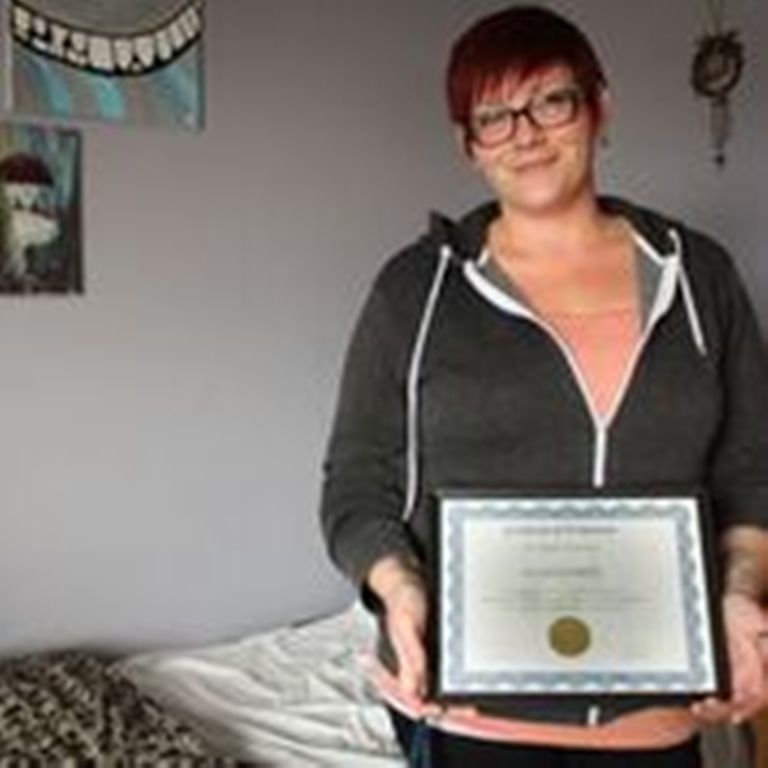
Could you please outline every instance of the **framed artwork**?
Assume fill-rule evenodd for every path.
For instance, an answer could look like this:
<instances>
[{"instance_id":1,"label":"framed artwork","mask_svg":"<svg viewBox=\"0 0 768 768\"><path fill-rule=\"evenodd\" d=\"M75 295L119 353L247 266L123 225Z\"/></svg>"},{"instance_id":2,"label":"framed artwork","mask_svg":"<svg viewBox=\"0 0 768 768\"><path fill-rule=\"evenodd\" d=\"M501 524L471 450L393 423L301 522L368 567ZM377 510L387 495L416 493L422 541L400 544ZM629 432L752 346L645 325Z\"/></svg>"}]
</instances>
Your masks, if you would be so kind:
<instances>
[{"instance_id":1,"label":"framed artwork","mask_svg":"<svg viewBox=\"0 0 768 768\"><path fill-rule=\"evenodd\" d=\"M204 0L11 0L8 7L10 36L10 110L27 115L71 119L89 118L113 122L198 129L202 127L204 110L203 60Z\"/></svg>"},{"instance_id":2,"label":"framed artwork","mask_svg":"<svg viewBox=\"0 0 768 768\"><path fill-rule=\"evenodd\" d=\"M60 293L82 293L81 159L80 136L75 130L16 124L0 124L0 294Z\"/></svg>"}]
</instances>

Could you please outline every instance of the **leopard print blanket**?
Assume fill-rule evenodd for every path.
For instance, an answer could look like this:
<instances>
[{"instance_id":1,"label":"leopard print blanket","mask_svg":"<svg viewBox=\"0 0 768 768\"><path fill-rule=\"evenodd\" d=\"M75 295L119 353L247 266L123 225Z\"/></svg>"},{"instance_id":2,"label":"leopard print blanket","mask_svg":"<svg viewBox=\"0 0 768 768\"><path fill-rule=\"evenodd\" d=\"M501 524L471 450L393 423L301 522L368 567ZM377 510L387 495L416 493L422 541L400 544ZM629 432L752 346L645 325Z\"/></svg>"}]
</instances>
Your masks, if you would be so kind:
<instances>
[{"instance_id":1,"label":"leopard print blanket","mask_svg":"<svg viewBox=\"0 0 768 768\"><path fill-rule=\"evenodd\" d=\"M100 768L179 768L203 766L222 768L236 765L235 761L213 756L200 739L187 727L138 690L133 684L115 671L109 661L93 654L81 652L59 652L31 655L0 662L0 768L26 768L30 766L96 766Z\"/></svg>"}]
</instances>

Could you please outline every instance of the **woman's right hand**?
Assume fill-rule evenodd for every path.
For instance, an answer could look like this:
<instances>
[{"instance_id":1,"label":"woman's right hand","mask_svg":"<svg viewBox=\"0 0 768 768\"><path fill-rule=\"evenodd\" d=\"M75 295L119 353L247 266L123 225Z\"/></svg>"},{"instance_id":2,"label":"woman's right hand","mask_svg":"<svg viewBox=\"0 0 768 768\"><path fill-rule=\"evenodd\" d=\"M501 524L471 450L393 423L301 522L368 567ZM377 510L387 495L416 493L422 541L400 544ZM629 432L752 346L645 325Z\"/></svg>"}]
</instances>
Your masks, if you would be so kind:
<instances>
[{"instance_id":1,"label":"woman's right hand","mask_svg":"<svg viewBox=\"0 0 768 768\"><path fill-rule=\"evenodd\" d=\"M386 628L398 661L398 681L404 693L423 699L426 695L427 683L427 662L425 644L427 620L427 598L423 580L415 570L405 565L397 557L386 557L374 564L367 579L368 585L378 596L384 604Z\"/></svg>"}]
</instances>

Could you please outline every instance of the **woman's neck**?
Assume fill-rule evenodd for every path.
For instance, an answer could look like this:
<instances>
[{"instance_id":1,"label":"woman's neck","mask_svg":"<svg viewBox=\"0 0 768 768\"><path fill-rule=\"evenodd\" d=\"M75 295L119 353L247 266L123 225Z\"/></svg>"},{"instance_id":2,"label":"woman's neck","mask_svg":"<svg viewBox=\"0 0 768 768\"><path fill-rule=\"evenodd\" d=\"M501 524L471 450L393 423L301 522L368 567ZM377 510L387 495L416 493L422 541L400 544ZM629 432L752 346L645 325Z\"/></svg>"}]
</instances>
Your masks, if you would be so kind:
<instances>
[{"instance_id":1,"label":"woman's neck","mask_svg":"<svg viewBox=\"0 0 768 768\"><path fill-rule=\"evenodd\" d=\"M494 223L490 234L491 248L501 259L546 259L550 256L559 259L579 259L595 251L594 245L625 234L620 220L601 211L596 198L590 196L568 207L556 211L530 212L502 206L500 216Z\"/></svg>"},{"instance_id":2,"label":"woman's neck","mask_svg":"<svg viewBox=\"0 0 768 768\"><path fill-rule=\"evenodd\" d=\"M488 245L492 259L534 308L546 316L557 314L589 314L633 307L637 300L636 252L630 228L622 218L603 213L596 204L552 216L524 216L518 209L513 212L505 209L492 225L488 237Z\"/></svg>"}]
</instances>

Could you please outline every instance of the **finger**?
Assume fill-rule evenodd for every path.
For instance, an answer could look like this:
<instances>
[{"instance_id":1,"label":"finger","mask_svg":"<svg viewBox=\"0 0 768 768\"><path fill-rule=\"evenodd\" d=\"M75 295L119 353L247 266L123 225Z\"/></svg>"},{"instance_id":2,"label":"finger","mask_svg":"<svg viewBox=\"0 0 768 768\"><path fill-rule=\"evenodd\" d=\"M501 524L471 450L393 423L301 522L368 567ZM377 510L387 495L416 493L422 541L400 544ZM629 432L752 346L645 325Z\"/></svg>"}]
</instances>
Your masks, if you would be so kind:
<instances>
[{"instance_id":1,"label":"finger","mask_svg":"<svg viewBox=\"0 0 768 768\"><path fill-rule=\"evenodd\" d=\"M693 715L698 722L704 725L715 725L729 721L731 718L731 711L723 709L724 710L709 710L699 711Z\"/></svg>"},{"instance_id":2,"label":"finger","mask_svg":"<svg viewBox=\"0 0 768 768\"><path fill-rule=\"evenodd\" d=\"M437 719L449 712L452 717L459 716L469 716L474 717L478 715L478 711L477 707L468 705L453 705L448 708L446 706L435 701L425 702L420 712L421 716Z\"/></svg>"},{"instance_id":3,"label":"finger","mask_svg":"<svg viewBox=\"0 0 768 768\"><path fill-rule=\"evenodd\" d=\"M451 714L474 717L478 715L478 711L477 707L473 706L465 705L460 706L451 707Z\"/></svg>"},{"instance_id":4,"label":"finger","mask_svg":"<svg viewBox=\"0 0 768 768\"><path fill-rule=\"evenodd\" d=\"M745 694L741 701L734 703L734 711L732 715L732 720L736 725L753 717L763 710L768 702L768 685L764 679L761 686L752 687L749 692Z\"/></svg>"},{"instance_id":5,"label":"finger","mask_svg":"<svg viewBox=\"0 0 768 768\"><path fill-rule=\"evenodd\" d=\"M418 697L424 697L426 690L426 657L421 638L415 627L409 622L403 621L397 626L392 628L391 636L398 663L398 677L400 684L405 692Z\"/></svg>"},{"instance_id":6,"label":"finger","mask_svg":"<svg viewBox=\"0 0 768 768\"><path fill-rule=\"evenodd\" d=\"M398 662L398 678L400 685L404 692L410 695L422 698L425 691L423 667L418 662L413 660L413 654L406 650L402 644L394 643Z\"/></svg>"},{"instance_id":7,"label":"finger","mask_svg":"<svg viewBox=\"0 0 768 768\"><path fill-rule=\"evenodd\" d=\"M711 724L724 721L729 719L733 713L733 709L730 703L711 697L693 704L691 710L695 717L703 722Z\"/></svg>"},{"instance_id":8,"label":"finger","mask_svg":"<svg viewBox=\"0 0 768 768\"><path fill-rule=\"evenodd\" d=\"M445 712L445 708L439 704L435 702L429 702L424 705L421 711L421 715L428 718L439 718Z\"/></svg>"},{"instance_id":9,"label":"finger","mask_svg":"<svg viewBox=\"0 0 768 768\"><path fill-rule=\"evenodd\" d=\"M733 702L739 709L750 709L758 705L764 695L766 686L765 671L761 656L756 646L750 642L740 642L734 645L733 664Z\"/></svg>"}]
</instances>

